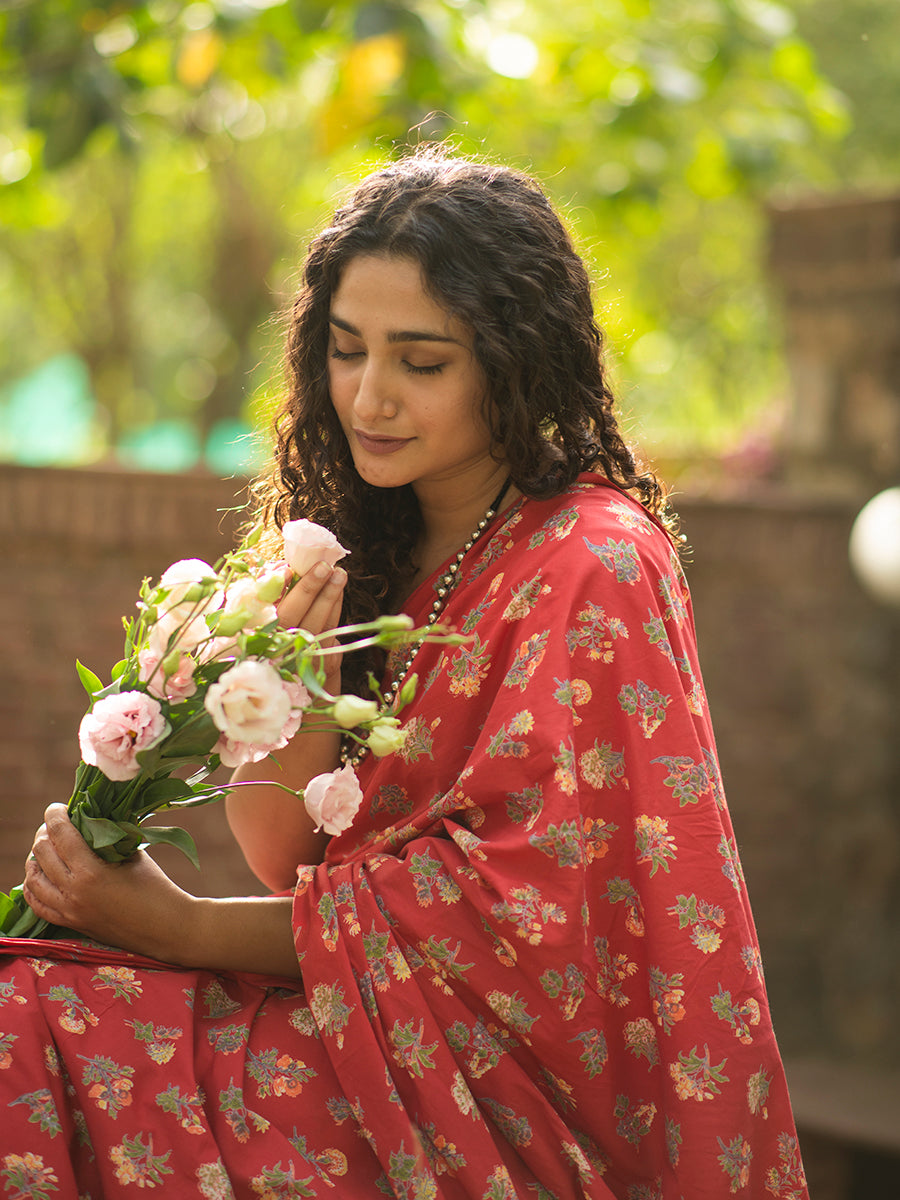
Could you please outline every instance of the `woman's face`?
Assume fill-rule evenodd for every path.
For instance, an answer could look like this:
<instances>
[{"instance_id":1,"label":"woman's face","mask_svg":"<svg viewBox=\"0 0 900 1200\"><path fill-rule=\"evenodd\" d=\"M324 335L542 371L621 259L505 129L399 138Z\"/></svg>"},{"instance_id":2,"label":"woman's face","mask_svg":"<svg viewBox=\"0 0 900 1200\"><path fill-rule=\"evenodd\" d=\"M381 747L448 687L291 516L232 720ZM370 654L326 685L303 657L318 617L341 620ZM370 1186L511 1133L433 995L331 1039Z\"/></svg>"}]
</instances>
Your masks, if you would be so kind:
<instances>
[{"instance_id":1,"label":"woman's face","mask_svg":"<svg viewBox=\"0 0 900 1200\"><path fill-rule=\"evenodd\" d=\"M448 499L476 491L498 466L491 456L491 435L480 410L485 378L474 354L472 332L426 293L419 266L413 259L383 255L361 255L349 262L331 301L328 374L331 399L350 446L356 470L371 485L388 488L412 483L418 493Z\"/></svg>"}]
</instances>

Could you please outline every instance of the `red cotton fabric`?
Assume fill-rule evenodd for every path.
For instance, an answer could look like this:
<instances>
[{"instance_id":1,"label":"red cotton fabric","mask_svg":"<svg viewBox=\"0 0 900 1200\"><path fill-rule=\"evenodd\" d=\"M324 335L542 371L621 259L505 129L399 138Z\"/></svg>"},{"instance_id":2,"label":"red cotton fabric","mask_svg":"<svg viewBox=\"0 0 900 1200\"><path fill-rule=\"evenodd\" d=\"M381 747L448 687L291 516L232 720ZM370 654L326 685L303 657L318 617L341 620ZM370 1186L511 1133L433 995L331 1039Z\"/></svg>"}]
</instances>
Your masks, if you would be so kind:
<instances>
[{"instance_id":1,"label":"red cotton fabric","mask_svg":"<svg viewBox=\"0 0 900 1200\"><path fill-rule=\"evenodd\" d=\"M471 638L461 646L426 645L417 656L418 695L401 717L408 736L401 753L359 766L366 799L352 828L331 841L325 864L300 868L293 925L304 983L170 968L125 953L74 943L0 941L6 961L0 978L0 1185L16 1197L112 1197L155 1185L185 1197L393 1196L418 1200L723 1200L808 1200L783 1072L770 1022L752 917L722 787L697 658L688 590L669 539L635 502L595 476L584 476L567 494L550 501L520 500L468 554L442 619ZM430 610L434 579L420 587L406 607L421 622Z\"/></svg>"}]
</instances>

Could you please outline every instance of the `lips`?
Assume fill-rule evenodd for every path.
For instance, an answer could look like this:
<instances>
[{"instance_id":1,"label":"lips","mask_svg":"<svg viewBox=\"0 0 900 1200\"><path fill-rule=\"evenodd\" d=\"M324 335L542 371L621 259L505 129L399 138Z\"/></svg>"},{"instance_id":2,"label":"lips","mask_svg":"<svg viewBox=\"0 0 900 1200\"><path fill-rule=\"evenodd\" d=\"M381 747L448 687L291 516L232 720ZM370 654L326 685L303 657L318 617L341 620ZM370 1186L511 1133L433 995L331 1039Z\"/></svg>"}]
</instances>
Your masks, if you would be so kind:
<instances>
[{"instance_id":1,"label":"lips","mask_svg":"<svg viewBox=\"0 0 900 1200\"><path fill-rule=\"evenodd\" d=\"M354 434L359 444L366 452L377 455L389 455L401 449L414 439L408 438L394 438L381 435L368 434L358 429L354 429Z\"/></svg>"}]
</instances>

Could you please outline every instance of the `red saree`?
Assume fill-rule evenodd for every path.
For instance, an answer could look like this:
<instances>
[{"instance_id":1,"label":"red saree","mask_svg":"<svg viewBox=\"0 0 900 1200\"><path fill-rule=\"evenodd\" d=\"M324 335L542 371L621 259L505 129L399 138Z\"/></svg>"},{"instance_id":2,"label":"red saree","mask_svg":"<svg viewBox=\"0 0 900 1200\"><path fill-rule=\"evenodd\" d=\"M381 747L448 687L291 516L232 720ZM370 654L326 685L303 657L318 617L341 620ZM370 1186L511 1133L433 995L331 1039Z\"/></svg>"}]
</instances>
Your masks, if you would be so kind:
<instances>
[{"instance_id":1,"label":"red saree","mask_svg":"<svg viewBox=\"0 0 900 1200\"><path fill-rule=\"evenodd\" d=\"M635 503L593 476L554 501L521 501L470 555L443 617L472 637L461 647L426 646L417 657L419 695L403 716L410 735L401 754L359 767L367 801L350 831L332 841L323 866L301 869L293 916L304 991L282 981L165 968L126 954L58 943L0 943L9 960L0 974L0 1182L16 1197L115 1197L138 1187L169 1186L179 1197L309 1196L575 1200L711 1200L732 1194L747 1200L807 1200L783 1072L771 1028L750 909L721 785L697 660L688 594L669 540ZM429 582L410 599L410 615L423 620L433 596Z\"/></svg>"}]
</instances>

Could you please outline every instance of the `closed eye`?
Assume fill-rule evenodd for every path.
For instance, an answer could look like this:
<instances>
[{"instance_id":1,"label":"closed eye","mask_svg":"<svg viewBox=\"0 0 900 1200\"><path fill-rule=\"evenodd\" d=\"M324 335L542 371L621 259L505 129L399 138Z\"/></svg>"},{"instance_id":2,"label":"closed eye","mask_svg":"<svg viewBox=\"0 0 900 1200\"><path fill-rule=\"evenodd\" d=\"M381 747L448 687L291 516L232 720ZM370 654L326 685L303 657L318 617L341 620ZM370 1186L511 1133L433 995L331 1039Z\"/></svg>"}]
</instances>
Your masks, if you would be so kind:
<instances>
[{"instance_id":1,"label":"closed eye","mask_svg":"<svg viewBox=\"0 0 900 1200\"><path fill-rule=\"evenodd\" d=\"M350 352L341 351L336 345L331 348L331 357L339 361L348 361L360 356L363 352L362 351Z\"/></svg>"},{"instance_id":2,"label":"closed eye","mask_svg":"<svg viewBox=\"0 0 900 1200\"><path fill-rule=\"evenodd\" d=\"M433 365L423 366L419 366L404 361L404 365L411 373L419 375L435 375L440 373L443 369L445 364L441 363Z\"/></svg>"}]
</instances>

